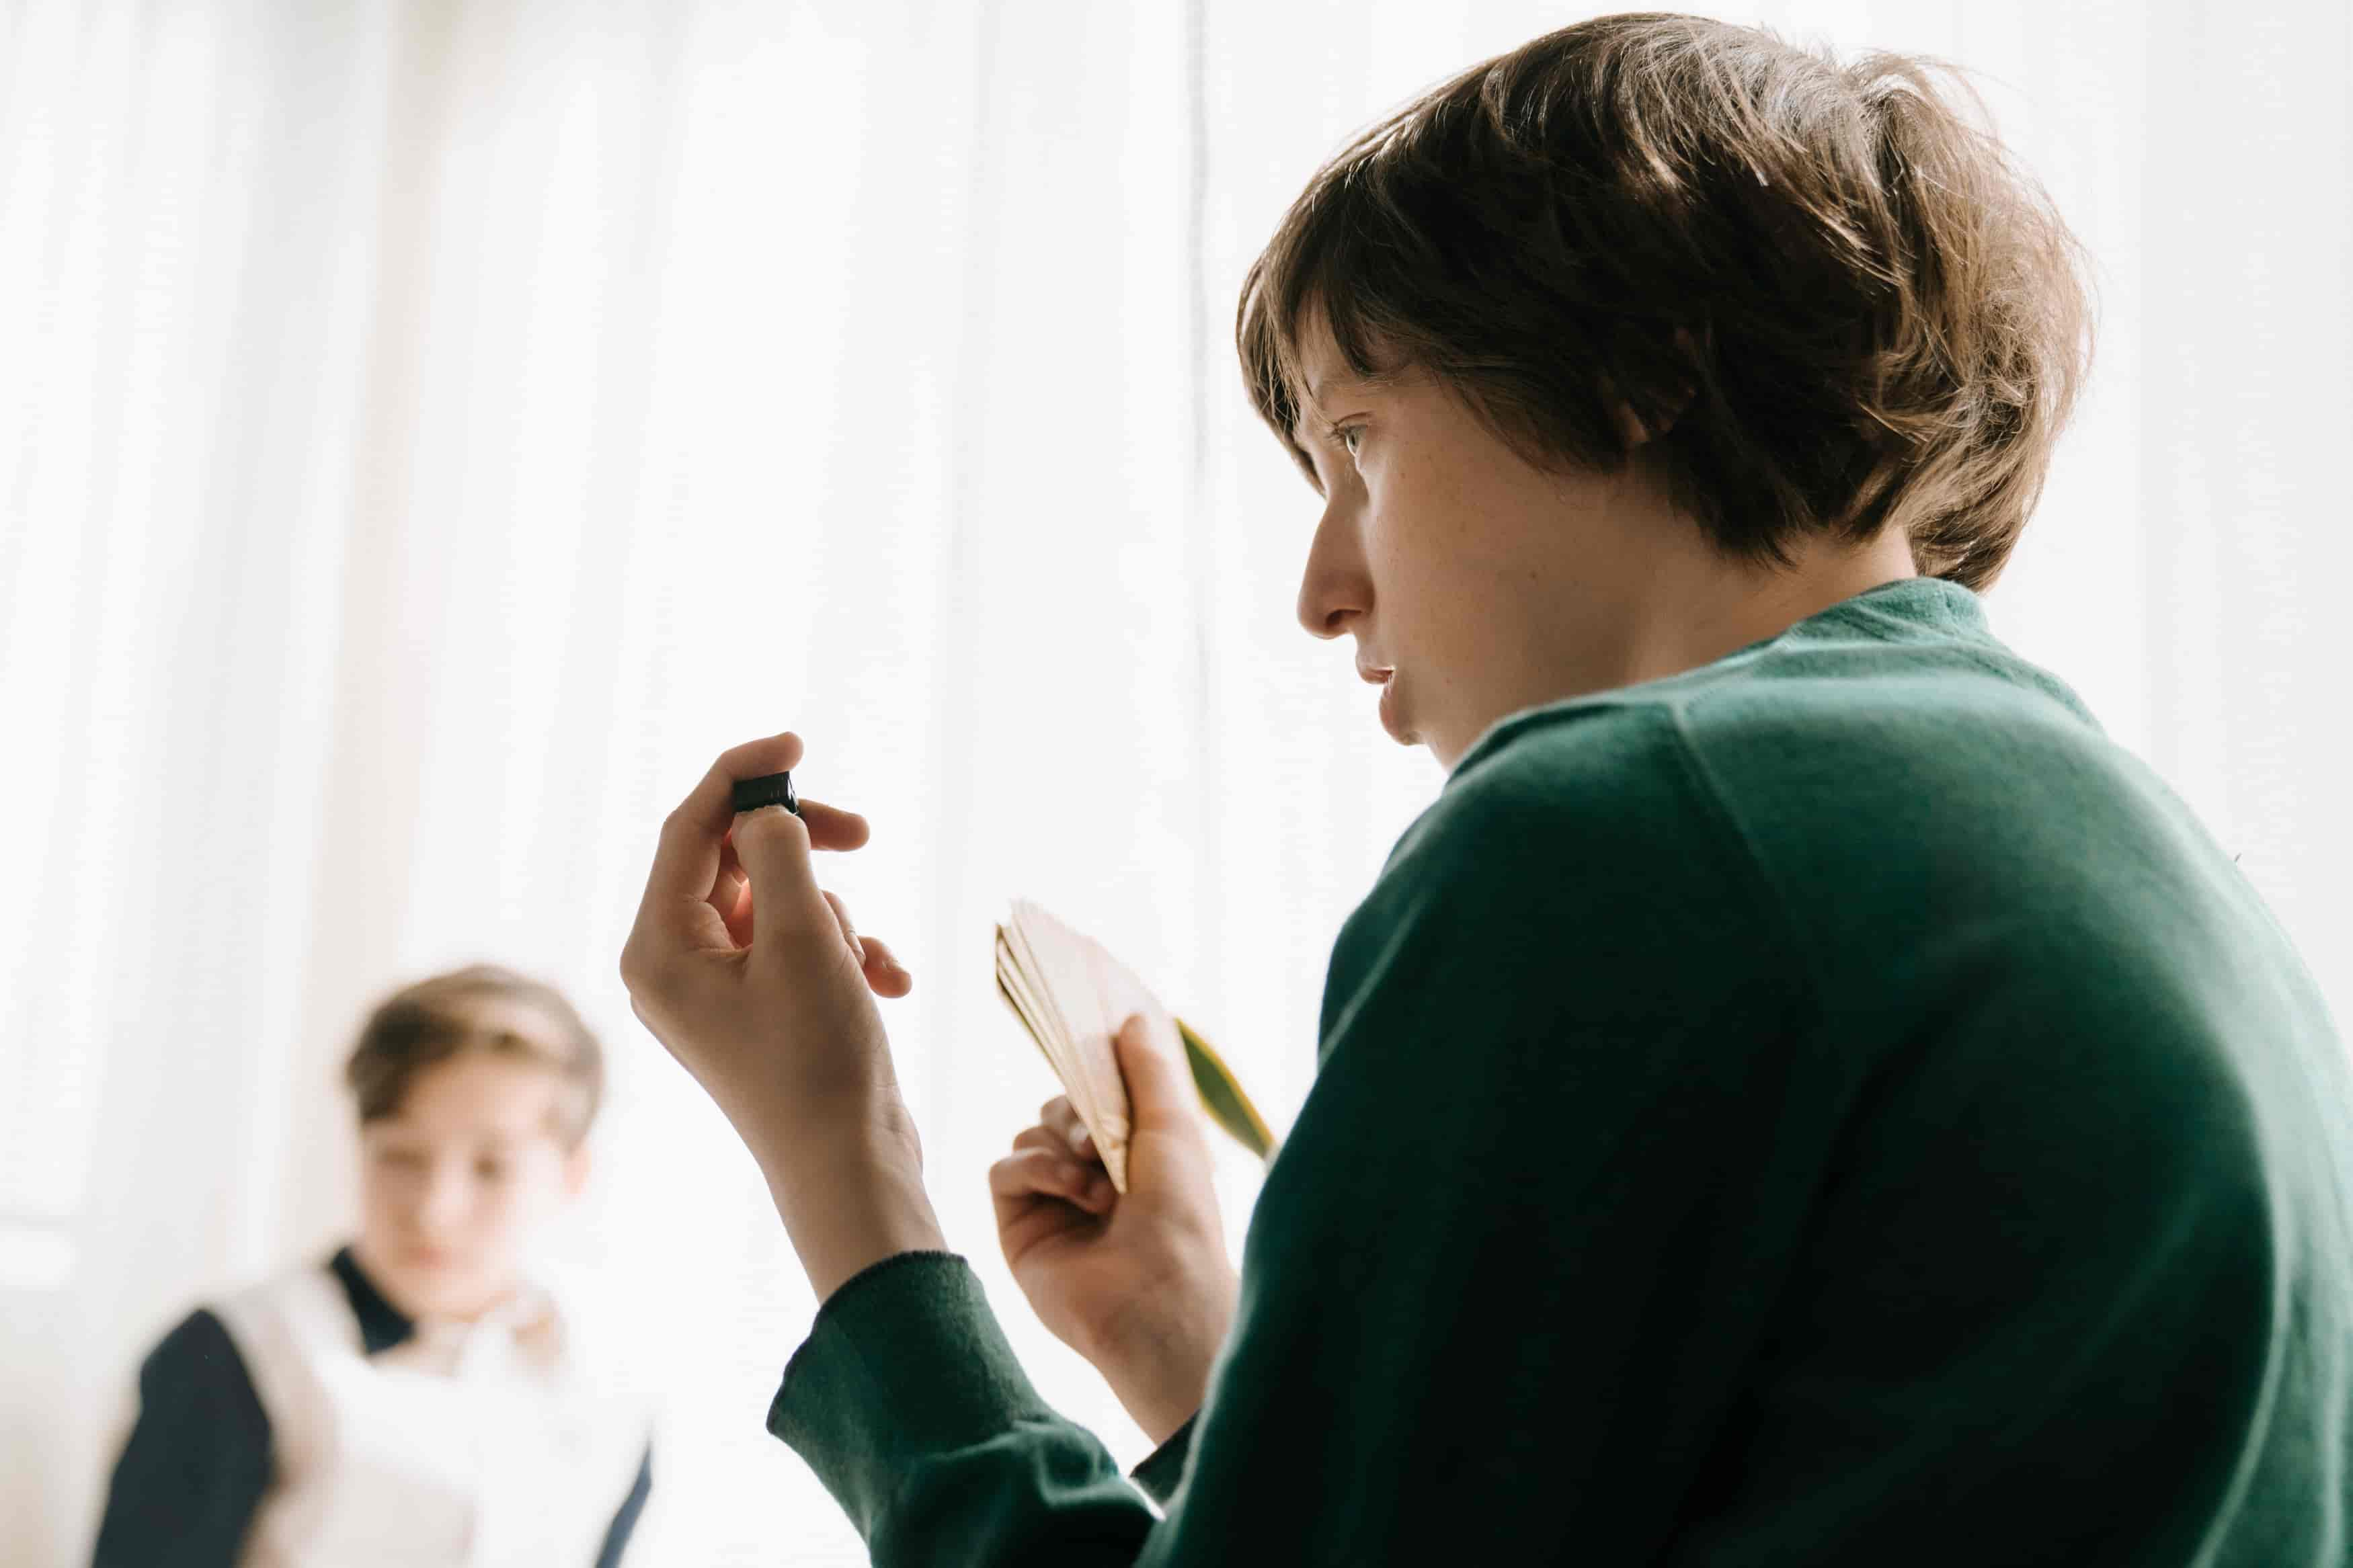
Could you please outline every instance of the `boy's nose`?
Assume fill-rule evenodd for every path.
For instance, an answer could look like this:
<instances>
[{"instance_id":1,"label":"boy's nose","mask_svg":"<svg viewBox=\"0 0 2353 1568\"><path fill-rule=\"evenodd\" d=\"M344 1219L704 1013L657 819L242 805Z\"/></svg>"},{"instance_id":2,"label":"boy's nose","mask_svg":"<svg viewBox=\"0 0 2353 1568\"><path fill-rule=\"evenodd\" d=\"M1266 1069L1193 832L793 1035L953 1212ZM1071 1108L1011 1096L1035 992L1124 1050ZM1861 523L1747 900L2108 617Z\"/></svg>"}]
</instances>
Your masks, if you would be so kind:
<instances>
[{"instance_id":1,"label":"boy's nose","mask_svg":"<svg viewBox=\"0 0 2353 1568\"><path fill-rule=\"evenodd\" d=\"M1371 585L1361 563L1335 524L1335 507L1329 504L1309 550L1293 606L1298 621L1312 635L1325 640L1338 637L1345 630L1349 616L1364 616L1370 607Z\"/></svg>"},{"instance_id":2,"label":"boy's nose","mask_svg":"<svg viewBox=\"0 0 2353 1568\"><path fill-rule=\"evenodd\" d=\"M463 1180L452 1173L435 1176L421 1197L415 1216L417 1227L429 1239L443 1236L459 1228L463 1219L469 1201Z\"/></svg>"}]
</instances>

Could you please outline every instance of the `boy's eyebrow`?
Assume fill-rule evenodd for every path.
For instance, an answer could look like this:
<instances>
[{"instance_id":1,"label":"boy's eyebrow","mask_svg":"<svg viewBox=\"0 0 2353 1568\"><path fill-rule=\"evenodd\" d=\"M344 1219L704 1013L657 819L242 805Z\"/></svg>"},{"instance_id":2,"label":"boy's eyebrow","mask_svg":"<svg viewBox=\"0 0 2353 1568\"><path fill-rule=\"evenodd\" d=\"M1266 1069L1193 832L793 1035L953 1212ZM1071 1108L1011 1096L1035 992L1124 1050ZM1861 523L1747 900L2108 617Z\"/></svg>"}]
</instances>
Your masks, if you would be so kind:
<instances>
[{"instance_id":1,"label":"boy's eyebrow","mask_svg":"<svg viewBox=\"0 0 2353 1568\"><path fill-rule=\"evenodd\" d=\"M1327 395L1354 395L1379 391L1382 380L1357 374L1344 368L1331 373L1320 380L1309 381L1300 397L1291 436L1294 445L1303 445L1298 435L1298 419L1312 416L1318 426L1330 428L1333 417L1324 412Z\"/></svg>"},{"instance_id":2,"label":"boy's eyebrow","mask_svg":"<svg viewBox=\"0 0 2353 1568\"><path fill-rule=\"evenodd\" d=\"M1356 386L1364 384L1358 378L1344 373L1331 375L1320 381L1311 381L1305 389L1308 402L1315 405L1316 411L1320 416L1327 387Z\"/></svg>"},{"instance_id":3,"label":"boy's eyebrow","mask_svg":"<svg viewBox=\"0 0 2353 1568\"><path fill-rule=\"evenodd\" d=\"M1305 388L1296 411L1303 416L1312 416L1319 424L1327 425L1331 422L1323 410L1326 393L1365 386L1366 383L1356 376L1345 373L1335 373L1319 381L1311 382ZM1297 428L1295 421L1292 435L1297 439Z\"/></svg>"}]
</instances>

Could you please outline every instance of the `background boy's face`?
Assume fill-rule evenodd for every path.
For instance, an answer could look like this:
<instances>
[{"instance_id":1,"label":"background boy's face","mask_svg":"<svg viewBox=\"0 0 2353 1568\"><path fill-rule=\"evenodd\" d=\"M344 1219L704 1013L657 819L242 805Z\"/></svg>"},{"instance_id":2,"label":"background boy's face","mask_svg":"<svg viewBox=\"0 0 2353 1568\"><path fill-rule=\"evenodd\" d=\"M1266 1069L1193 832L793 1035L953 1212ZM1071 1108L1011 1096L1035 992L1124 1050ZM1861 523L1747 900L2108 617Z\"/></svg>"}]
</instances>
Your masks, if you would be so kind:
<instances>
[{"instance_id":1,"label":"background boy's face","mask_svg":"<svg viewBox=\"0 0 2353 1568\"><path fill-rule=\"evenodd\" d=\"M582 1151L565 1151L556 1131L556 1110L567 1086L554 1068L526 1058L470 1048L418 1072L396 1113L362 1124L360 1261L395 1304L412 1316L472 1318L494 1305L514 1287L531 1234L580 1188L586 1166Z\"/></svg>"},{"instance_id":2,"label":"background boy's face","mask_svg":"<svg viewBox=\"0 0 2353 1568\"><path fill-rule=\"evenodd\" d=\"M1400 742L1425 744L1449 770L1490 723L1520 709L1623 684L1644 656L1645 613L1662 584L1685 572L1705 544L1696 527L1659 499L1634 464L1617 476L1544 471L1520 458L1444 383L1419 372L1369 387L1352 377L1319 315L1311 313L1302 342L1307 386L1295 438L1315 465L1325 500L1297 600L1300 621L1318 637L1355 636L1358 667L1393 669L1380 698L1380 721Z\"/></svg>"}]
</instances>

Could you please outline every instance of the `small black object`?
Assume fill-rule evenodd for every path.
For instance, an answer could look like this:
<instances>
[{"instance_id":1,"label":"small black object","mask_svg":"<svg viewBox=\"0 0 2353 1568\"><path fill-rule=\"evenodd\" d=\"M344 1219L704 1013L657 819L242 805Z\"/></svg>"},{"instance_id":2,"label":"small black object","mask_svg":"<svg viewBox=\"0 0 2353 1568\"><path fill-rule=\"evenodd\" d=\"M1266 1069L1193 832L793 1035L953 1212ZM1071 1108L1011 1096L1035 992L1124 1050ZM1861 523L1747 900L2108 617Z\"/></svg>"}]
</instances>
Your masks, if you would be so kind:
<instances>
[{"instance_id":1,"label":"small black object","mask_svg":"<svg viewBox=\"0 0 2353 1568\"><path fill-rule=\"evenodd\" d=\"M736 781L733 788L733 804L738 814L778 804L796 816L799 816L797 799L788 772Z\"/></svg>"}]
</instances>

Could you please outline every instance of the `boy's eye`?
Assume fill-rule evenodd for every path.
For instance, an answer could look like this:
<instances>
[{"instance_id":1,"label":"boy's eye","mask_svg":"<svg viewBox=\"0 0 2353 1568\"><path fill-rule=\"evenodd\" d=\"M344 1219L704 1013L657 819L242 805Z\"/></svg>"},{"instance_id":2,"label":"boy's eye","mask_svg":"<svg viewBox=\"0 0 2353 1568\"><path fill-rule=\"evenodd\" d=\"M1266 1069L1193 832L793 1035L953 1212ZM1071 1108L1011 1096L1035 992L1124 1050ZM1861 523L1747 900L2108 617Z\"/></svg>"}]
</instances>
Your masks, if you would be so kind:
<instances>
[{"instance_id":1,"label":"boy's eye","mask_svg":"<svg viewBox=\"0 0 2353 1568\"><path fill-rule=\"evenodd\" d=\"M476 1169L478 1176L482 1180L495 1182L502 1179L507 1172L506 1163L496 1159L484 1159L477 1162Z\"/></svg>"},{"instance_id":2,"label":"boy's eye","mask_svg":"<svg viewBox=\"0 0 2353 1568\"><path fill-rule=\"evenodd\" d=\"M1353 458L1357 453L1363 426L1352 426L1335 430L1335 436Z\"/></svg>"}]
</instances>

